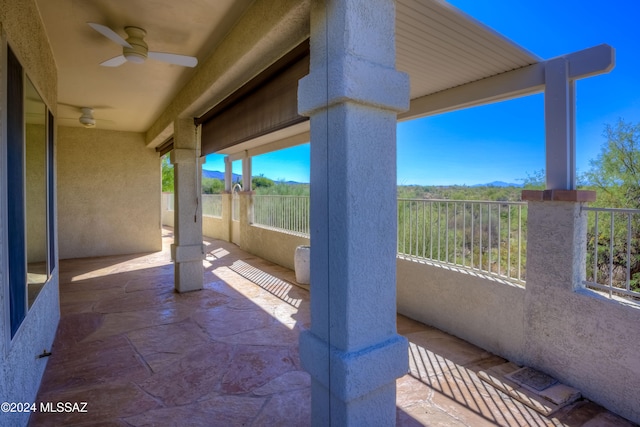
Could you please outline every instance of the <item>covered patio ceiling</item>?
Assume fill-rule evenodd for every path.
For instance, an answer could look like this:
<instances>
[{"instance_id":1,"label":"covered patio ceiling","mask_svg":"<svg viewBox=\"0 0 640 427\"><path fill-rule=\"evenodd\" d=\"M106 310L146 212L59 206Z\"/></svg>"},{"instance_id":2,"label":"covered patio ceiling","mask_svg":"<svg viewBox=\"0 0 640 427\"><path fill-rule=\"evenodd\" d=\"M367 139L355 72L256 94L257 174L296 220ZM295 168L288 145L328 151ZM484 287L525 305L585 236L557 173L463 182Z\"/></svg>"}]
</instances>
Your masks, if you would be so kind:
<instances>
[{"instance_id":1,"label":"covered patio ceiling","mask_svg":"<svg viewBox=\"0 0 640 427\"><path fill-rule=\"evenodd\" d=\"M146 40L152 50L196 56L201 64L213 53L227 34L254 2L250 0L188 0L177 3L171 0L131 0L126 2L103 0L88 2L80 0L37 0L58 68L59 93L58 118L63 126L81 126L77 119L80 115L79 107L94 107L98 128L139 132L147 131L189 79L193 77L197 70L150 60L143 64L126 63L118 68L101 67L99 63L120 54L119 46L91 29L86 23L94 22L109 26L125 38L123 27L130 25L144 27L148 33ZM411 100L418 99L539 62L538 58L444 1L434 0L398 0L397 5L397 68L411 75ZM263 139L242 148L268 142ZM307 20L297 25L309 25ZM270 139L282 139L277 135Z\"/></svg>"}]
</instances>

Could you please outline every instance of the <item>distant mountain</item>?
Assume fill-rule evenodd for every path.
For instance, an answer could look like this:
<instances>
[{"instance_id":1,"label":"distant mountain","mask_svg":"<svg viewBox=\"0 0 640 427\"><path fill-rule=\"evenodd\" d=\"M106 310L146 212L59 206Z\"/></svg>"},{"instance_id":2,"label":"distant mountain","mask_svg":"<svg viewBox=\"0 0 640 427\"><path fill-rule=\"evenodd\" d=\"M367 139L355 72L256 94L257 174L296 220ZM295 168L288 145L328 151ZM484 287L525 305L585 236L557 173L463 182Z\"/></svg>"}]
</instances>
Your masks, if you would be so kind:
<instances>
[{"instance_id":1,"label":"distant mountain","mask_svg":"<svg viewBox=\"0 0 640 427\"><path fill-rule=\"evenodd\" d=\"M203 168L202 172L203 178L211 178L218 179L224 181L224 172L207 170ZM232 181L237 182L241 180L241 175L233 173L232 176ZM284 183L289 185L293 185L304 184L299 182L293 181L285 181ZM275 182L280 182L279 180Z\"/></svg>"},{"instance_id":2,"label":"distant mountain","mask_svg":"<svg viewBox=\"0 0 640 427\"><path fill-rule=\"evenodd\" d=\"M523 184L521 184L509 183L501 181L493 181L493 182L481 184L472 185L471 187L523 187Z\"/></svg>"},{"instance_id":3,"label":"distant mountain","mask_svg":"<svg viewBox=\"0 0 640 427\"><path fill-rule=\"evenodd\" d=\"M224 172L216 171L214 171L203 169L202 174L204 178L212 178L222 180L224 181ZM239 181L241 179L241 175L232 173L232 181L235 182Z\"/></svg>"}]
</instances>

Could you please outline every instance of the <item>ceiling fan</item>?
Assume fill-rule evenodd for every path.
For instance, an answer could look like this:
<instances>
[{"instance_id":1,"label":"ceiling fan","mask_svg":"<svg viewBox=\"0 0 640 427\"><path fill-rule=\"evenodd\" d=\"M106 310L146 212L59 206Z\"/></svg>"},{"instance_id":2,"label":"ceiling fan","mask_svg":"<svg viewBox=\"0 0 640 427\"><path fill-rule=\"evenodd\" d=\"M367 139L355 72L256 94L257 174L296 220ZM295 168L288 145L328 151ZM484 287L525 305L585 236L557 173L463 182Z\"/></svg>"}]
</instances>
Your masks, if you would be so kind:
<instances>
[{"instance_id":1,"label":"ceiling fan","mask_svg":"<svg viewBox=\"0 0 640 427\"><path fill-rule=\"evenodd\" d=\"M80 116L75 118L69 117L60 117L60 119L65 120L76 120L80 122L85 128L92 128L96 127L97 121L94 116L94 108L90 107L80 107L70 104L59 102L58 104L77 110L82 113ZM99 122L104 123L114 123L113 121L109 120L100 119ZM96 107L100 109L110 108L108 107Z\"/></svg>"},{"instance_id":2,"label":"ceiling fan","mask_svg":"<svg viewBox=\"0 0 640 427\"><path fill-rule=\"evenodd\" d=\"M138 63L142 63L148 58L182 66L191 67L195 67L198 62L197 58L190 56L161 52L149 51L148 46L144 40L147 32L143 29L138 27L128 26L124 28L128 36L126 40L108 27L97 23L88 23L94 30L123 47L123 54L110 59L101 63L100 65L110 67L117 67L127 62Z\"/></svg>"}]
</instances>

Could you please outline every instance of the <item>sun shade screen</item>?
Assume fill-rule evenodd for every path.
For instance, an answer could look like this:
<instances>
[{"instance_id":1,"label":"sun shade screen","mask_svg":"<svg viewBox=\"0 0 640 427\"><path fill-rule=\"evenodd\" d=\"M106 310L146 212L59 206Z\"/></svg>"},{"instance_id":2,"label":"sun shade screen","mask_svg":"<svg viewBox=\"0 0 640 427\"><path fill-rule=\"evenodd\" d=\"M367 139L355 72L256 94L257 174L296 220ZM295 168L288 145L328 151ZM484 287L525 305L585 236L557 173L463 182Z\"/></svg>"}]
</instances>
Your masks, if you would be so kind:
<instances>
[{"instance_id":1,"label":"sun shade screen","mask_svg":"<svg viewBox=\"0 0 640 427\"><path fill-rule=\"evenodd\" d=\"M237 91L197 120L196 124L202 124L201 143L203 155L210 154L232 146L304 121L309 118L298 115L297 89L299 80L309 73L309 46L307 40Z\"/></svg>"}]
</instances>

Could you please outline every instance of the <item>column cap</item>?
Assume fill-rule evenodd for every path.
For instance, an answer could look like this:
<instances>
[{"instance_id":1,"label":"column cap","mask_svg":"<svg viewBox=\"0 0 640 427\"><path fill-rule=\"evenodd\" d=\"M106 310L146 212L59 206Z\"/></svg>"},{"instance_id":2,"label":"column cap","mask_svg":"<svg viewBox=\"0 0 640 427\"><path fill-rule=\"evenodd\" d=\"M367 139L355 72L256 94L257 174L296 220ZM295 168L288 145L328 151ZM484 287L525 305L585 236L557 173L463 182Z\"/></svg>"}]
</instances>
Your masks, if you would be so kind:
<instances>
[{"instance_id":1,"label":"column cap","mask_svg":"<svg viewBox=\"0 0 640 427\"><path fill-rule=\"evenodd\" d=\"M588 190L522 190L521 197L522 201L531 201L535 202L550 201L579 202L596 202L596 191Z\"/></svg>"}]
</instances>

